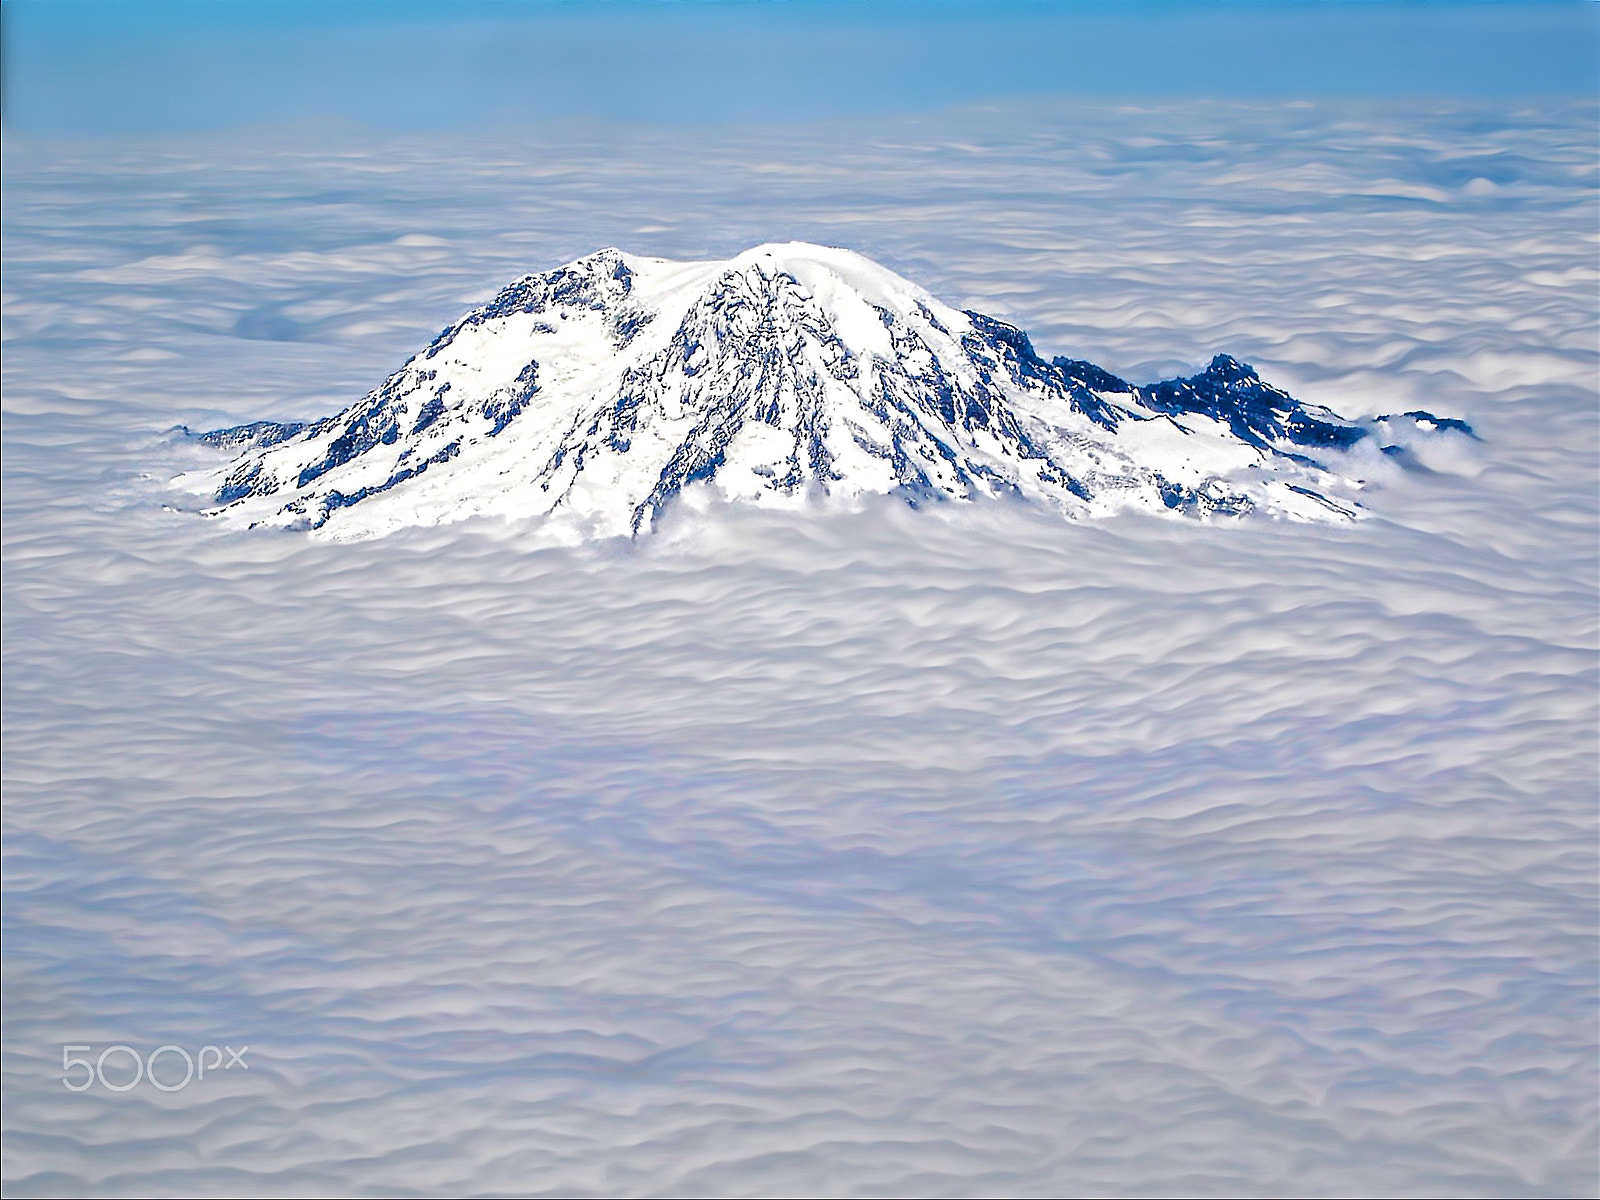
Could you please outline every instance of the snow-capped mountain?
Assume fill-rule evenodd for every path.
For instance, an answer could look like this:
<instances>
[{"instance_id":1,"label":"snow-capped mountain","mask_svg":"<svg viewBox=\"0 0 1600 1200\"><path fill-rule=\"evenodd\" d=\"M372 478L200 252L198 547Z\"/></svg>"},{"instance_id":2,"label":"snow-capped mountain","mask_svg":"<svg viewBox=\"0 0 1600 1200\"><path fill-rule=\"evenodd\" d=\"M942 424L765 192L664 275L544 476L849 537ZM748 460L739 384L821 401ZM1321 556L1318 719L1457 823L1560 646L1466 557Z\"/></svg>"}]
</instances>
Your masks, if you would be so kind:
<instances>
[{"instance_id":1,"label":"snow-capped mountain","mask_svg":"<svg viewBox=\"0 0 1600 1200\"><path fill-rule=\"evenodd\" d=\"M814 498L897 492L912 502L1012 494L1085 516L1131 507L1198 515L1261 511L1297 519L1349 519L1357 514L1351 452L1392 417L1359 424L1297 401L1224 354L1196 376L1137 387L1083 360L1040 358L1023 331L979 313L955 310L891 272L850 251L795 243L756 247L727 262L678 263L605 249L550 272L525 276L448 328L364 399L309 426L263 421L201 435L205 442L237 452L225 466L180 477L181 485L212 497L211 514L248 524L290 525L351 538L478 515L562 517L581 535L633 534L647 528L684 488L701 483L735 501L795 505ZM1407 418L1435 428L1461 424L1414 412Z\"/></svg>"}]
</instances>

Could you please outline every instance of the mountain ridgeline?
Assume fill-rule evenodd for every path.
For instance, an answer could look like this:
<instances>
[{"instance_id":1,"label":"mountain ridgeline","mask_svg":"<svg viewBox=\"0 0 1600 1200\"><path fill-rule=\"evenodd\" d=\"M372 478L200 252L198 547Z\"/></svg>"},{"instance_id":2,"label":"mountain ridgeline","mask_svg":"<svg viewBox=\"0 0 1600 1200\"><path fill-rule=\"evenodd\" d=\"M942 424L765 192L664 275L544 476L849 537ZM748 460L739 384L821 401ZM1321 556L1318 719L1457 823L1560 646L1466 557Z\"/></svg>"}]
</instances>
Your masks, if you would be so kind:
<instances>
[{"instance_id":1,"label":"mountain ridgeline","mask_svg":"<svg viewBox=\"0 0 1600 1200\"><path fill-rule=\"evenodd\" d=\"M792 507L890 492L912 503L1011 496L1078 518L1137 508L1199 518L1260 513L1300 520L1353 520L1369 468L1401 448L1383 444L1394 431L1472 434L1463 423L1416 412L1356 422L1296 400L1226 354L1193 376L1138 387L1084 360L1040 357L1025 332L981 313L951 309L914 285L853 252L803 244L760 246L724 263L677 263L603 250L555 270L524 277L448 328L367 396L337 414L308 424L258 421L198 436L231 456L224 464L179 478L215 517L250 526L279 525L353 538L474 516L549 517L581 536L635 535L648 529L684 490L701 485L730 500Z\"/></svg>"}]
</instances>

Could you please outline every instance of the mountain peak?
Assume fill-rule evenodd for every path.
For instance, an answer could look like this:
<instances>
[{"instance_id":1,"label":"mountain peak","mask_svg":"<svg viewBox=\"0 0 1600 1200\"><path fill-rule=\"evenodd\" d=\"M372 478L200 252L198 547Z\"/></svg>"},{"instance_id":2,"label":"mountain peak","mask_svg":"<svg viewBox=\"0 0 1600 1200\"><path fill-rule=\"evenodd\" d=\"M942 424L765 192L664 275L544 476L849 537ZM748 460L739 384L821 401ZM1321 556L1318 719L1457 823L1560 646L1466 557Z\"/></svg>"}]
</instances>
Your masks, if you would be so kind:
<instances>
[{"instance_id":1,"label":"mountain peak","mask_svg":"<svg viewBox=\"0 0 1600 1200\"><path fill-rule=\"evenodd\" d=\"M1227 354L1217 354L1211 361L1203 374L1225 384L1245 383L1259 381L1259 377L1253 367Z\"/></svg>"},{"instance_id":2,"label":"mountain peak","mask_svg":"<svg viewBox=\"0 0 1600 1200\"><path fill-rule=\"evenodd\" d=\"M733 500L782 505L892 491L912 503L1013 495L1083 517L1134 507L1197 516L1266 512L1295 519L1350 519L1359 485L1332 460L1371 436L1369 428L1301 404L1230 355L1218 355L1196 376L1137 387L1082 359L1042 359L1023 330L980 312L956 310L879 264L849 250L789 241L756 246L724 262L669 262L605 248L553 270L524 276L450 326L367 396L332 417L303 426L260 421L202 436L235 456L218 468L184 477L183 484L212 497L212 514L244 523L306 527L344 538L480 515L551 517L586 535L633 534L647 528L685 488L704 484Z\"/></svg>"}]
</instances>

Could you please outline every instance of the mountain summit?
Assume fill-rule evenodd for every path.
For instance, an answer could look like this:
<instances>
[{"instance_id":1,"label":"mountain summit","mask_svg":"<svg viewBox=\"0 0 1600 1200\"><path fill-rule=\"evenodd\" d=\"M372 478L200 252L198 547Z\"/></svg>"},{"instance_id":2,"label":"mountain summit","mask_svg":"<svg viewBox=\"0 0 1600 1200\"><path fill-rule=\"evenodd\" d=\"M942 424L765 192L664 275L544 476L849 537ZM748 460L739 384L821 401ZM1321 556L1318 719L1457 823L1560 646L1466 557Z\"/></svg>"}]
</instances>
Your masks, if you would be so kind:
<instances>
[{"instance_id":1,"label":"mountain summit","mask_svg":"<svg viewBox=\"0 0 1600 1200\"><path fill-rule=\"evenodd\" d=\"M448 328L370 394L336 415L305 425L263 421L200 435L236 455L224 466L179 477L181 484L211 497L210 514L251 525L284 525L353 538L478 515L566 517L588 536L644 531L683 489L702 482L732 500L796 506L809 497L897 493L911 502L1013 494L1078 516L1138 507L1194 515L1264 512L1296 519L1351 519L1359 483L1337 464L1377 429L1298 402L1226 354L1192 377L1137 387L1083 360L1040 358L1022 330L980 313L952 309L910 282L850 251L795 243L757 247L725 262L676 263L604 249L553 271L525 276ZM1408 413L1434 427L1460 424Z\"/></svg>"}]
</instances>

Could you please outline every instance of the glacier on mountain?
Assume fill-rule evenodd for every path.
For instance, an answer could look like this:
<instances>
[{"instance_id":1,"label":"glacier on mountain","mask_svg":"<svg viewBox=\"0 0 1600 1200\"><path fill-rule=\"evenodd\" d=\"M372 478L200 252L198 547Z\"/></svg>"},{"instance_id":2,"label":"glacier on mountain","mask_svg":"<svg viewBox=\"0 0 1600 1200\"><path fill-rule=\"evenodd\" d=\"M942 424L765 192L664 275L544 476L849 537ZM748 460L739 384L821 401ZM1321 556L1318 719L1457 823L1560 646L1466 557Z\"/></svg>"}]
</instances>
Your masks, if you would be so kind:
<instances>
[{"instance_id":1,"label":"glacier on mountain","mask_svg":"<svg viewBox=\"0 0 1600 1200\"><path fill-rule=\"evenodd\" d=\"M637 535L687 488L704 482L728 500L793 506L812 498L894 493L910 501L1016 496L1080 517L1134 508L1201 516L1260 512L1300 520L1350 520L1360 513L1355 497L1384 453L1404 458L1401 445L1378 446L1395 426L1472 433L1463 423L1416 412L1355 422L1292 397L1231 356L1219 355L1195 376L1138 387L1084 360L1040 357L1023 331L979 312L955 310L889 270L847 250L791 243L758 246L724 262L671 262L604 249L552 271L524 276L449 327L366 397L335 415L309 424L260 421L199 435L202 442L233 452L228 462L178 477L181 488L206 497L207 513L248 525L285 525L349 539L475 516L554 516L580 536Z\"/></svg>"}]
</instances>

